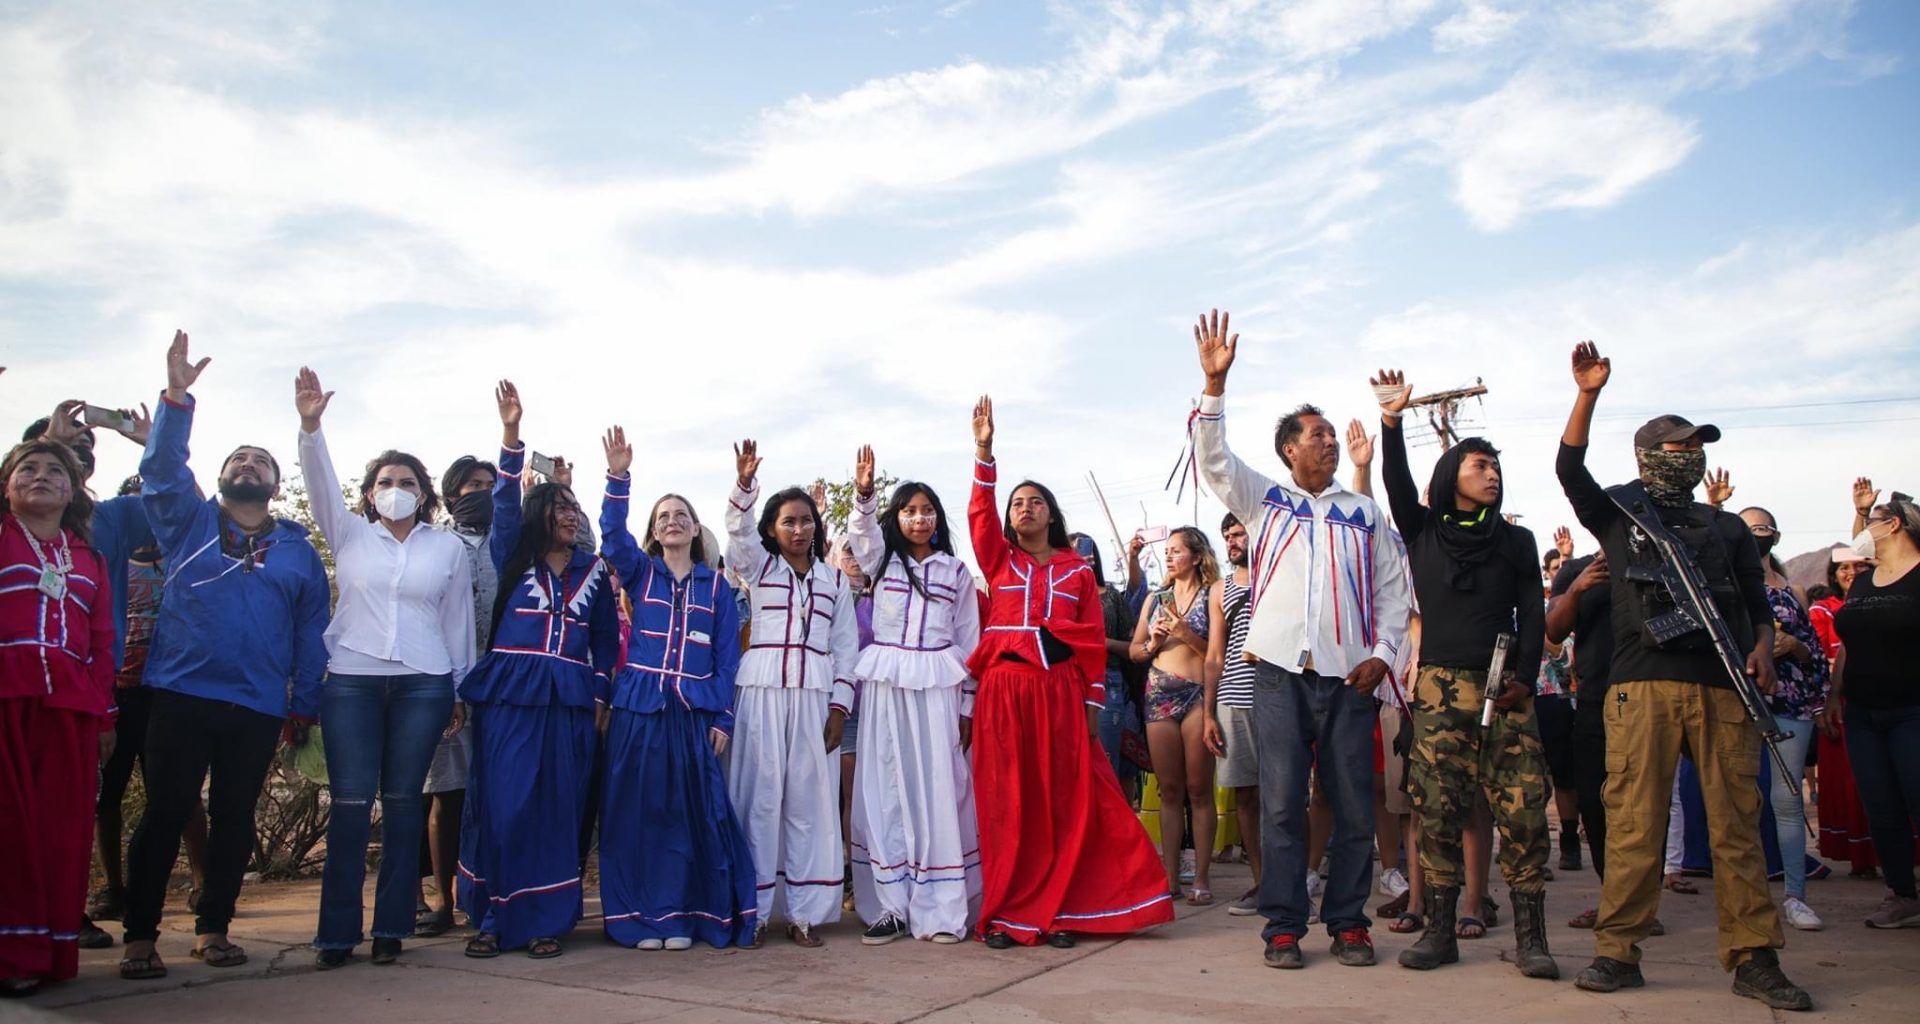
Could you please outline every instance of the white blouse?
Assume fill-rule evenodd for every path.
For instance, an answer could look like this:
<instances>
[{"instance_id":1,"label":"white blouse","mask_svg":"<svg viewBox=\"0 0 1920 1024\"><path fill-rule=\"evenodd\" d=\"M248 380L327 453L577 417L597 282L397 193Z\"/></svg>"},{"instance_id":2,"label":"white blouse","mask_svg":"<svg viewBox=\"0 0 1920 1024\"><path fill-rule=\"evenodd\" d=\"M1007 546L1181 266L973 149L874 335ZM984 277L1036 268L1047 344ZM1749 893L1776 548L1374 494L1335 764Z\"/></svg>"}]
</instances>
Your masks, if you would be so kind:
<instances>
[{"instance_id":1,"label":"white blouse","mask_svg":"<svg viewBox=\"0 0 1920 1024\"><path fill-rule=\"evenodd\" d=\"M417 523L402 542L384 526L348 509L340 500L341 489L322 434L301 432L298 441L299 466L309 491L313 516L333 553L338 600L325 636L332 671L350 674L450 674L457 686L475 659L475 622L469 553L466 544L453 534L429 524Z\"/></svg>"},{"instance_id":2,"label":"white blouse","mask_svg":"<svg viewBox=\"0 0 1920 1024\"><path fill-rule=\"evenodd\" d=\"M873 643L861 651L855 676L862 682L879 681L907 690L962 686L962 714L970 714L975 686L965 664L979 642L981 625L977 593L968 568L955 556L937 551L912 566L921 586L916 590L900 557L889 561L885 576L875 577L885 551L884 538L877 519L878 494L863 501L856 495L849 530L851 551L873 582Z\"/></svg>"},{"instance_id":3,"label":"white blouse","mask_svg":"<svg viewBox=\"0 0 1920 1024\"><path fill-rule=\"evenodd\" d=\"M843 572L816 558L806 574L796 574L783 556L767 552L759 539L756 516L760 490L743 491L735 484L725 516L728 533L727 564L739 577L750 598L750 638L736 678L736 686L797 688L832 691L834 707L850 708L853 697L852 678L859 652L859 637L854 598Z\"/></svg>"}]
</instances>

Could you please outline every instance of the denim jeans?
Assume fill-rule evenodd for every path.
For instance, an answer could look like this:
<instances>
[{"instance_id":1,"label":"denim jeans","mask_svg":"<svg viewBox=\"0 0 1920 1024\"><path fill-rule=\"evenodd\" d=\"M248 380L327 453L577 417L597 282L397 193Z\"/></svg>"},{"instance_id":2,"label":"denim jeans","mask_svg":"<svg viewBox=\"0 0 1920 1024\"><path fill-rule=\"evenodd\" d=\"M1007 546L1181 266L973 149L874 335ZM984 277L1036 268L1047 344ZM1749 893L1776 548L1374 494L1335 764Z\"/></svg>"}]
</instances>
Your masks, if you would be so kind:
<instances>
[{"instance_id":1,"label":"denim jeans","mask_svg":"<svg viewBox=\"0 0 1920 1024\"><path fill-rule=\"evenodd\" d=\"M1320 785L1331 805L1335 825L1327 849L1325 887L1320 915L1330 934L1371 924L1363 909L1372 883L1373 809L1372 805L1374 701L1346 685L1342 677L1293 673L1261 661L1255 669L1253 719L1257 739L1263 864L1258 891L1259 911L1267 919L1263 940L1279 935L1303 936L1307 933L1308 905L1307 889L1309 772L1317 768Z\"/></svg>"},{"instance_id":2,"label":"denim jeans","mask_svg":"<svg viewBox=\"0 0 1920 1024\"><path fill-rule=\"evenodd\" d=\"M1915 898L1914 822L1920 821L1920 706L1875 711L1850 704L1845 707L1846 744L1858 792L1869 818L1869 829L1889 890L1906 898Z\"/></svg>"},{"instance_id":3,"label":"denim jeans","mask_svg":"<svg viewBox=\"0 0 1920 1024\"><path fill-rule=\"evenodd\" d=\"M424 780L454 703L450 675L369 676L332 674L322 696L321 723L330 781L332 809L328 829L316 949L351 949L363 939L363 894L373 801L377 793L382 809L383 839L376 893L372 937L399 939L413 934Z\"/></svg>"},{"instance_id":4,"label":"denim jeans","mask_svg":"<svg viewBox=\"0 0 1920 1024\"><path fill-rule=\"evenodd\" d=\"M1098 716L1100 745L1107 756L1117 778L1125 785L1138 773L1137 767L1123 755L1122 740L1123 734L1134 726L1137 721L1124 679L1119 672L1109 671L1105 679L1105 702Z\"/></svg>"},{"instance_id":5,"label":"denim jeans","mask_svg":"<svg viewBox=\"0 0 1920 1024\"><path fill-rule=\"evenodd\" d=\"M1813 741L1815 725L1812 720L1776 715L1777 725L1790 736L1776 745L1791 774L1784 778L1777 765L1769 765L1772 769L1770 798L1784 877L1785 896L1804 899L1806 893L1806 862L1807 828L1801 782L1804 776L1807 755Z\"/></svg>"}]
</instances>

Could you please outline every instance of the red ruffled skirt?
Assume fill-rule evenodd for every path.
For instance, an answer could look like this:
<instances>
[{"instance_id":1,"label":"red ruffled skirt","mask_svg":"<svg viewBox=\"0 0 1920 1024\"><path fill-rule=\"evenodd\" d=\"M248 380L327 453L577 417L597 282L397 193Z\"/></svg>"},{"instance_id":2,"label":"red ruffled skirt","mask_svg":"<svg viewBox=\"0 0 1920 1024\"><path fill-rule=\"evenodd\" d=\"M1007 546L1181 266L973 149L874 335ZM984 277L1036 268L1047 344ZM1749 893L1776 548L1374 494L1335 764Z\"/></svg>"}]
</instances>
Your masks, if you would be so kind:
<instances>
[{"instance_id":1,"label":"red ruffled skirt","mask_svg":"<svg viewBox=\"0 0 1920 1024\"><path fill-rule=\"evenodd\" d=\"M48 707L40 697L0 698L0 930L0 978L62 980L77 974L77 941L85 905L90 864L101 719L78 711Z\"/></svg>"},{"instance_id":2,"label":"red ruffled skirt","mask_svg":"<svg viewBox=\"0 0 1920 1024\"><path fill-rule=\"evenodd\" d=\"M972 752L983 882L979 934L1000 929L1022 944L1034 945L1055 931L1104 934L1127 933L1174 919L1166 872L1146 832L1125 799L1109 763L1088 734L1085 684L1071 663L1045 670L1006 658L991 664L980 684L975 711Z\"/></svg>"}]
</instances>

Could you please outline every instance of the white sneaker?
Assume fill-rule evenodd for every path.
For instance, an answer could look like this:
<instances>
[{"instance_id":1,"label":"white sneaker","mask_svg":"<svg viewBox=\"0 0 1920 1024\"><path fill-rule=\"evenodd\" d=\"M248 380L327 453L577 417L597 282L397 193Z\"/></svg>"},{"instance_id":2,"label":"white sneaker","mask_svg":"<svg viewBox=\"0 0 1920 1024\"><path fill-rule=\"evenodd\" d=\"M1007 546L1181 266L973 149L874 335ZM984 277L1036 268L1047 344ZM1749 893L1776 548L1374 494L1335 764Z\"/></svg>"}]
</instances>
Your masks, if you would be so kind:
<instances>
[{"instance_id":1,"label":"white sneaker","mask_svg":"<svg viewBox=\"0 0 1920 1024\"><path fill-rule=\"evenodd\" d=\"M1820 917L1800 898L1788 896L1782 902L1780 908L1781 915L1788 925L1798 930L1813 931L1822 929L1824 925Z\"/></svg>"},{"instance_id":2,"label":"white sneaker","mask_svg":"<svg viewBox=\"0 0 1920 1024\"><path fill-rule=\"evenodd\" d=\"M694 943L690 937L682 936L670 937L664 941L664 949L670 951L682 951L690 949Z\"/></svg>"},{"instance_id":3,"label":"white sneaker","mask_svg":"<svg viewBox=\"0 0 1920 1024\"><path fill-rule=\"evenodd\" d=\"M647 938L639 941L636 948L643 951L658 951L664 949L664 941L657 938Z\"/></svg>"},{"instance_id":4,"label":"white sneaker","mask_svg":"<svg viewBox=\"0 0 1920 1024\"><path fill-rule=\"evenodd\" d=\"M1306 878L1308 899L1314 902L1319 902L1324 893L1325 885L1325 878L1316 872L1309 871Z\"/></svg>"},{"instance_id":5,"label":"white sneaker","mask_svg":"<svg viewBox=\"0 0 1920 1024\"><path fill-rule=\"evenodd\" d=\"M1381 872L1377 885L1378 891L1389 898L1396 899L1409 891L1410 885L1403 872L1399 867L1386 869Z\"/></svg>"},{"instance_id":6,"label":"white sneaker","mask_svg":"<svg viewBox=\"0 0 1920 1024\"><path fill-rule=\"evenodd\" d=\"M1196 851L1189 849L1182 849L1178 877L1180 883L1191 884L1196 878Z\"/></svg>"}]
</instances>

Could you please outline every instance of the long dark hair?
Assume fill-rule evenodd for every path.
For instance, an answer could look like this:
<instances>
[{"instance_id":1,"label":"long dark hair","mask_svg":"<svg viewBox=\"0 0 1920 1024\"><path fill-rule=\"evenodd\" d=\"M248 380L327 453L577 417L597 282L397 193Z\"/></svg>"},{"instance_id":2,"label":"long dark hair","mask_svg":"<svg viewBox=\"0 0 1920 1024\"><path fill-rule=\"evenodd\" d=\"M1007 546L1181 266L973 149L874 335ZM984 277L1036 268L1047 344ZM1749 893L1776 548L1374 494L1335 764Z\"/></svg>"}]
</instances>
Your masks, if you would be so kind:
<instances>
[{"instance_id":1,"label":"long dark hair","mask_svg":"<svg viewBox=\"0 0 1920 1024\"><path fill-rule=\"evenodd\" d=\"M39 438L20 443L10 451L0 465L0 516L12 511L5 492L6 484L21 463L32 454L49 454L55 458L69 478L70 500L61 517L60 525L78 536L82 542L91 545L91 527L95 503L85 486L79 458L74 449L52 439Z\"/></svg>"},{"instance_id":2,"label":"long dark hair","mask_svg":"<svg viewBox=\"0 0 1920 1024\"><path fill-rule=\"evenodd\" d=\"M776 493L764 502L758 524L758 530L763 547L769 554L781 555L781 549L774 535L774 526L784 505L795 500L804 502L811 513L815 526L811 555L817 560L825 560L827 553L825 525L818 507L809 493L804 489L797 487L789 487Z\"/></svg>"},{"instance_id":3,"label":"long dark hair","mask_svg":"<svg viewBox=\"0 0 1920 1024\"><path fill-rule=\"evenodd\" d=\"M663 545L654 535L654 524L660 508L668 500L677 500L685 506L692 521L691 559L696 563L706 563L706 556L703 531L697 514L688 500L677 493L666 493L656 500L649 513L648 520L643 532L642 548L648 555L662 555Z\"/></svg>"},{"instance_id":4,"label":"long dark hair","mask_svg":"<svg viewBox=\"0 0 1920 1024\"><path fill-rule=\"evenodd\" d=\"M518 582L537 562L545 557L553 547L553 515L563 498L577 505L569 488L550 482L543 482L528 489L523 498L522 511L522 525L516 545L505 561L498 576L498 586L492 614L492 631L496 635L505 610L518 588Z\"/></svg>"},{"instance_id":5,"label":"long dark hair","mask_svg":"<svg viewBox=\"0 0 1920 1024\"><path fill-rule=\"evenodd\" d=\"M1038 491L1049 507L1051 519L1047 536L1049 546L1056 550L1071 550L1069 535L1060 506L1051 490L1041 483L1029 479L1022 481L1009 491L1003 510L1003 534L1010 546L1019 547L1019 541L1010 519L1011 501L1020 489L1030 487Z\"/></svg>"},{"instance_id":6,"label":"long dark hair","mask_svg":"<svg viewBox=\"0 0 1920 1024\"><path fill-rule=\"evenodd\" d=\"M923 493L938 515L938 522L930 541L933 550L950 555L954 554L944 508L937 494L930 486L914 481L906 481L898 486L878 516L884 543L883 557L872 577L875 582L884 577L891 560L898 556L911 586L924 598L927 592L915 571L907 551L908 545L899 526L900 511L915 496Z\"/></svg>"}]
</instances>

